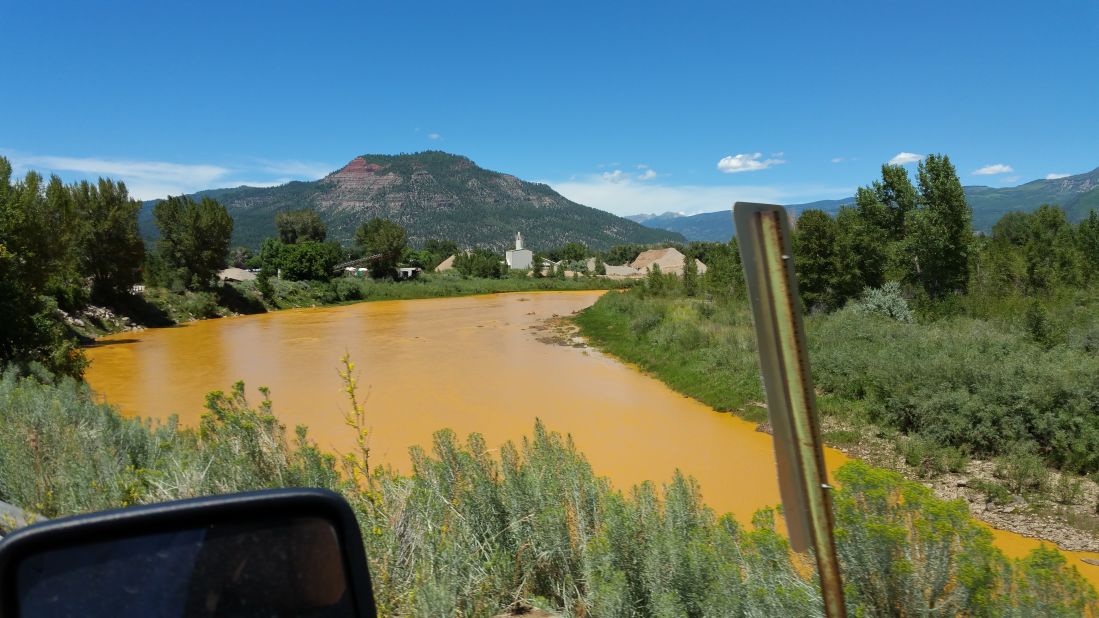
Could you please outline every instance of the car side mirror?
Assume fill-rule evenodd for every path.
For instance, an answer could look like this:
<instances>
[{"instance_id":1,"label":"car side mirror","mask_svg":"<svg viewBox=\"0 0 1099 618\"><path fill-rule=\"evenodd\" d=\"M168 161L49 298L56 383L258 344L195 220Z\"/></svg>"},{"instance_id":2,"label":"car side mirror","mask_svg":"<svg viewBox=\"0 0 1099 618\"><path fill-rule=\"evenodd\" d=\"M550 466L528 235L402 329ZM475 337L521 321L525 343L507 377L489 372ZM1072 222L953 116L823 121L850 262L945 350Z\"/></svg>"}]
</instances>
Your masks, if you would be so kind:
<instances>
[{"instance_id":1,"label":"car side mirror","mask_svg":"<svg viewBox=\"0 0 1099 618\"><path fill-rule=\"evenodd\" d=\"M0 542L0 618L33 618L47 616L108 616L135 615L155 617L208 616L286 616L375 617L376 611L359 527L349 505L336 493L317 489L280 489L170 502L55 520L20 529Z\"/></svg>"}]
</instances>

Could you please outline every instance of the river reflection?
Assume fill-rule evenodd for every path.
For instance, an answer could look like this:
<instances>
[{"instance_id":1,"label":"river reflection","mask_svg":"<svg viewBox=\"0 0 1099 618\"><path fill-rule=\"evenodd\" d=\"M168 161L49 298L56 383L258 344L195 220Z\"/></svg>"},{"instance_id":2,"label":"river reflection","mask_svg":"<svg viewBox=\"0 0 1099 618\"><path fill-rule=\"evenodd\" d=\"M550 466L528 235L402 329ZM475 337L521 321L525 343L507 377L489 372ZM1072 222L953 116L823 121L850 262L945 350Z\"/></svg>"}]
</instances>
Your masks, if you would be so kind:
<instances>
[{"instance_id":1,"label":"river reflection","mask_svg":"<svg viewBox=\"0 0 1099 618\"><path fill-rule=\"evenodd\" d=\"M275 412L287 427L305 423L322 448L344 452L354 447L354 437L341 421L346 404L337 372L340 356L348 352L358 367L366 405L373 461L408 470L408 446L429 444L434 430L449 426L461 436L480 431L491 446L529 434L537 417L552 430L570 433L598 473L610 477L621 489L644 480L667 481L678 467L699 480L706 503L747 523L755 509L779 502L770 436L755 431L755 425L719 412L666 388L662 383L596 351L539 342L534 327L553 315L568 315L593 303L602 292L505 293L465 298L375 302L199 322L181 327L115 335L87 352L92 362L87 378L92 387L126 413L162 418L177 412L184 424L195 424L203 410L204 394L243 379L257 402L256 386L270 386ZM997 543L1014 555L1037 543L1015 535L997 532ZM847 459L831 448L825 455L830 471ZM1073 561L1095 582L1099 582L1099 569Z\"/></svg>"}]
</instances>

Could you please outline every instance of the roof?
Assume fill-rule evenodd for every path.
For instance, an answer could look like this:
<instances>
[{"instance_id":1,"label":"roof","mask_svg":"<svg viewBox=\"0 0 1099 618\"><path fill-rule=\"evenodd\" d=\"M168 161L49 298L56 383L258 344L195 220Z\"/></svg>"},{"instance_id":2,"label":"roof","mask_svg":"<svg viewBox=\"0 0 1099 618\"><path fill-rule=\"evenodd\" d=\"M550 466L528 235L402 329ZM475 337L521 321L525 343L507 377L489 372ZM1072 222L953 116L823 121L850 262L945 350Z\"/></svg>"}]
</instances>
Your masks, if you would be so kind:
<instances>
[{"instance_id":1,"label":"roof","mask_svg":"<svg viewBox=\"0 0 1099 618\"><path fill-rule=\"evenodd\" d=\"M256 274L240 268L231 267L223 270L219 271L218 276L220 280L237 281L248 281L256 279Z\"/></svg>"},{"instance_id":2,"label":"roof","mask_svg":"<svg viewBox=\"0 0 1099 618\"><path fill-rule=\"evenodd\" d=\"M629 266L640 271L647 271L654 264L659 265L662 272L682 275L685 256L680 251L673 247L656 249L642 252ZM695 263L699 274L705 273L708 268L705 264L696 259Z\"/></svg>"},{"instance_id":3,"label":"roof","mask_svg":"<svg viewBox=\"0 0 1099 618\"><path fill-rule=\"evenodd\" d=\"M642 270L649 268L654 263L658 263L662 270L666 270L667 267L677 262L681 267L684 258L683 254L673 247L668 248L654 249L645 251L639 254L637 258L629 265L635 269Z\"/></svg>"},{"instance_id":4,"label":"roof","mask_svg":"<svg viewBox=\"0 0 1099 618\"><path fill-rule=\"evenodd\" d=\"M453 266L456 255L451 255L440 263L434 270L436 272L441 272L453 269Z\"/></svg>"}]
</instances>

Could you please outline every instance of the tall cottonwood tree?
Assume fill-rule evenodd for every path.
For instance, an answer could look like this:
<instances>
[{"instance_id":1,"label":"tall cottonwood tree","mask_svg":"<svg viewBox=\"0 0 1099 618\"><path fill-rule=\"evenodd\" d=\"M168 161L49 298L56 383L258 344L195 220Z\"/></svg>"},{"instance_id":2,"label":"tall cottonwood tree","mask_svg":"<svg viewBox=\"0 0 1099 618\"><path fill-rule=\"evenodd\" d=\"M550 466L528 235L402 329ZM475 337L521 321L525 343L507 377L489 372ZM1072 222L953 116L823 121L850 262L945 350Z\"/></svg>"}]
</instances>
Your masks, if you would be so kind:
<instances>
[{"instance_id":1,"label":"tall cottonwood tree","mask_svg":"<svg viewBox=\"0 0 1099 618\"><path fill-rule=\"evenodd\" d=\"M836 289L839 276L839 262L837 252L837 223L823 211L812 209L803 212L798 218L793 237L795 264L799 290L805 307L810 310L817 307L828 309L834 307L838 302Z\"/></svg>"},{"instance_id":2,"label":"tall cottonwood tree","mask_svg":"<svg viewBox=\"0 0 1099 618\"><path fill-rule=\"evenodd\" d=\"M903 247L908 257L906 278L909 282L920 285L932 298L966 290L969 277L969 251L973 238L971 222L972 216L960 180L948 156L932 154L919 163L917 176L920 198L920 206L909 213Z\"/></svg>"},{"instance_id":3,"label":"tall cottonwood tree","mask_svg":"<svg viewBox=\"0 0 1099 618\"><path fill-rule=\"evenodd\" d=\"M294 244L300 242L322 242L326 240L327 234L327 228L316 211L311 209L303 209L276 213L275 220L281 242L285 244Z\"/></svg>"},{"instance_id":4,"label":"tall cottonwood tree","mask_svg":"<svg viewBox=\"0 0 1099 618\"><path fill-rule=\"evenodd\" d=\"M142 205L140 201L130 197L124 183L101 178L95 185L85 181L72 186L71 190L75 209L86 224L80 237L81 270L92 279L92 294L98 298L108 298L127 293L140 279L140 269L145 259L145 248L139 232L137 219Z\"/></svg>"},{"instance_id":5,"label":"tall cottonwood tree","mask_svg":"<svg viewBox=\"0 0 1099 618\"><path fill-rule=\"evenodd\" d=\"M208 197L203 197L199 203L187 195L161 201L154 208L154 217L161 234L161 239L158 244L158 252L176 279L190 289L206 289L213 285L217 273L227 262L233 226L233 220L223 205Z\"/></svg>"},{"instance_id":6,"label":"tall cottonwood tree","mask_svg":"<svg viewBox=\"0 0 1099 618\"><path fill-rule=\"evenodd\" d=\"M370 257L374 256L369 265L369 271L372 278L395 278L397 274L397 267L404 251L407 246L407 236L403 227L396 223L385 219L374 218L360 226L356 232L356 242L363 252L364 256Z\"/></svg>"}]
</instances>

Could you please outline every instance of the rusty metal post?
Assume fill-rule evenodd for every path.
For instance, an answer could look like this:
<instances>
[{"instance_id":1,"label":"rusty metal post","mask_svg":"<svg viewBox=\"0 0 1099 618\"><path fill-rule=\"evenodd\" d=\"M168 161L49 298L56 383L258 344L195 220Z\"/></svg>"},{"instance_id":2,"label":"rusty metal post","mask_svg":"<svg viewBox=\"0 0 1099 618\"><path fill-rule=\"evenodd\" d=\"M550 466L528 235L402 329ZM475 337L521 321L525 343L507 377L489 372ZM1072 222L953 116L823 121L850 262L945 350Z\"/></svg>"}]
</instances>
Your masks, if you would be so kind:
<instances>
[{"instance_id":1,"label":"rusty metal post","mask_svg":"<svg viewBox=\"0 0 1099 618\"><path fill-rule=\"evenodd\" d=\"M733 214L755 326L760 363L773 435L783 509L792 548L802 553L812 546L816 557L826 615L835 618L846 617L842 581L833 534L833 514L817 414L815 397L806 347L806 340L794 270L789 221L786 210L781 206L737 202Z\"/></svg>"}]
</instances>

